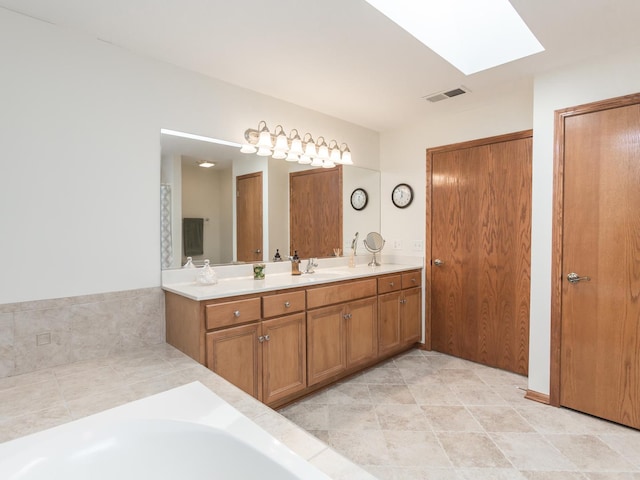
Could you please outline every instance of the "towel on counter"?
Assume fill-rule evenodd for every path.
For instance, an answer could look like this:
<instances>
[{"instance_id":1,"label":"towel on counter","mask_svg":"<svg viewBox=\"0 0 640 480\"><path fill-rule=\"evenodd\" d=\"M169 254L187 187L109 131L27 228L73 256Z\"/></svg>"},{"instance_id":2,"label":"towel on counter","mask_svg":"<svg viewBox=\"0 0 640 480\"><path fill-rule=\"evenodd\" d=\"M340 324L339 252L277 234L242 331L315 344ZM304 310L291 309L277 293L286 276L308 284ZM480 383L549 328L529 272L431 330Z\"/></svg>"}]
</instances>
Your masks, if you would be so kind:
<instances>
[{"instance_id":1,"label":"towel on counter","mask_svg":"<svg viewBox=\"0 0 640 480\"><path fill-rule=\"evenodd\" d=\"M203 230L204 218L183 218L183 247L185 256L192 256L203 255Z\"/></svg>"}]
</instances>

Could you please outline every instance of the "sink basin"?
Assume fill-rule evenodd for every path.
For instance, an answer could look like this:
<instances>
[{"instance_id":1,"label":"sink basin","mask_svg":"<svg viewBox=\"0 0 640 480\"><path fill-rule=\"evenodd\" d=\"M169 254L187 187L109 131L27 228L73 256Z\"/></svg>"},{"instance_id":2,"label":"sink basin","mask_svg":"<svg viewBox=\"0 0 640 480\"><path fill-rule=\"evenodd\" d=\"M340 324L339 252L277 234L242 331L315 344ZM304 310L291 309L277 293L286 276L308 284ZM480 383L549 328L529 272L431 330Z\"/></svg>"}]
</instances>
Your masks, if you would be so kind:
<instances>
[{"instance_id":1,"label":"sink basin","mask_svg":"<svg viewBox=\"0 0 640 480\"><path fill-rule=\"evenodd\" d=\"M339 280L342 278L347 277L350 273L343 271L316 271L315 273L303 274L302 277L306 280L310 282L317 281L322 281Z\"/></svg>"}]
</instances>

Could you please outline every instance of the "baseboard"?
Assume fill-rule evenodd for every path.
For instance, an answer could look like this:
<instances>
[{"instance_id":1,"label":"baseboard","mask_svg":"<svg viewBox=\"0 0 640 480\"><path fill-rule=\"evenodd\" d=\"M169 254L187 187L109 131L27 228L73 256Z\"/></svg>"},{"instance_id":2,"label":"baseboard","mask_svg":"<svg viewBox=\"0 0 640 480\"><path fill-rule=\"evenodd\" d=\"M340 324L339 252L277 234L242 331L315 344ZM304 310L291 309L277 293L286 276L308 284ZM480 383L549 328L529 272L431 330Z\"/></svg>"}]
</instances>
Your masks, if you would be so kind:
<instances>
[{"instance_id":1,"label":"baseboard","mask_svg":"<svg viewBox=\"0 0 640 480\"><path fill-rule=\"evenodd\" d=\"M548 405L550 404L550 402L549 395L527 389L524 398L541 403Z\"/></svg>"}]
</instances>

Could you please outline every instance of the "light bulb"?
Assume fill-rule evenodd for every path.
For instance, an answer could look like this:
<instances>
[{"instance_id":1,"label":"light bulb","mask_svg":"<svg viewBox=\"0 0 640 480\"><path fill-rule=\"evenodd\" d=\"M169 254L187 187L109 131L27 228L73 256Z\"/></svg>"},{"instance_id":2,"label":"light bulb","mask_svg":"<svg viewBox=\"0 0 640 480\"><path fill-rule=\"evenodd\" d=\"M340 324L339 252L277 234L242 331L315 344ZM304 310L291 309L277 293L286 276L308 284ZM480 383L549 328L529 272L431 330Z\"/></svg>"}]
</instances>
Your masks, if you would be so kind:
<instances>
[{"instance_id":1,"label":"light bulb","mask_svg":"<svg viewBox=\"0 0 640 480\"><path fill-rule=\"evenodd\" d=\"M257 146L259 148L266 148L270 149L274 146L271 139L271 135L269 131L265 129L260 132L258 141ZM259 152L258 155L260 155Z\"/></svg>"},{"instance_id":2,"label":"light bulb","mask_svg":"<svg viewBox=\"0 0 640 480\"><path fill-rule=\"evenodd\" d=\"M270 156L272 153L270 148L264 147L259 147L257 153L258 156Z\"/></svg>"},{"instance_id":3,"label":"light bulb","mask_svg":"<svg viewBox=\"0 0 640 480\"><path fill-rule=\"evenodd\" d=\"M286 158L286 161L289 162L297 162L300 160L299 155L298 155L294 153L290 150Z\"/></svg>"},{"instance_id":4,"label":"light bulb","mask_svg":"<svg viewBox=\"0 0 640 480\"><path fill-rule=\"evenodd\" d=\"M255 146L251 144L247 143L242 145L241 150L240 148L241 153L245 153L250 154L256 153L257 150Z\"/></svg>"}]
</instances>

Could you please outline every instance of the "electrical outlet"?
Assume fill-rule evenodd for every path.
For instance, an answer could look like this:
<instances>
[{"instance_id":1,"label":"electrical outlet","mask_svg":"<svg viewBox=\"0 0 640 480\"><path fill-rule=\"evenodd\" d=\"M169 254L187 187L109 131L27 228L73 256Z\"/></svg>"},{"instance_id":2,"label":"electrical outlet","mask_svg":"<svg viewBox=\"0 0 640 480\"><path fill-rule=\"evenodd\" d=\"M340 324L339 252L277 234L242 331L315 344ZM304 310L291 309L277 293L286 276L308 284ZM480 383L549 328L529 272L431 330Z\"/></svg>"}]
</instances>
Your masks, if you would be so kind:
<instances>
[{"instance_id":1,"label":"electrical outlet","mask_svg":"<svg viewBox=\"0 0 640 480\"><path fill-rule=\"evenodd\" d=\"M416 251L423 251L424 249L424 242L421 240L415 240L413 243L413 250Z\"/></svg>"},{"instance_id":2,"label":"electrical outlet","mask_svg":"<svg viewBox=\"0 0 640 480\"><path fill-rule=\"evenodd\" d=\"M49 332L45 332L36 335L36 344L37 346L41 346L51 344L51 333Z\"/></svg>"},{"instance_id":3,"label":"electrical outlet","mask_svg":"<svg viewBox=\"0 0 640 480\"><path fill-rule=\"evenodd\" d=\"M396 239L392 241L393 249L396 250L402 250L403 246L402 244L402 240L400 240Z\"/></svg>"}]
</instances>

